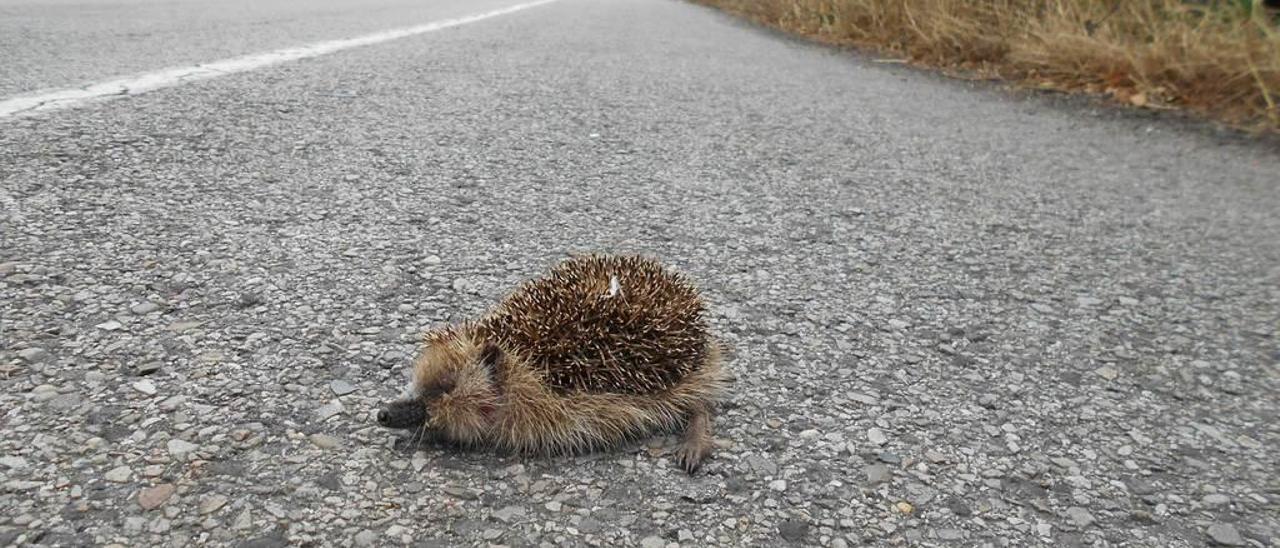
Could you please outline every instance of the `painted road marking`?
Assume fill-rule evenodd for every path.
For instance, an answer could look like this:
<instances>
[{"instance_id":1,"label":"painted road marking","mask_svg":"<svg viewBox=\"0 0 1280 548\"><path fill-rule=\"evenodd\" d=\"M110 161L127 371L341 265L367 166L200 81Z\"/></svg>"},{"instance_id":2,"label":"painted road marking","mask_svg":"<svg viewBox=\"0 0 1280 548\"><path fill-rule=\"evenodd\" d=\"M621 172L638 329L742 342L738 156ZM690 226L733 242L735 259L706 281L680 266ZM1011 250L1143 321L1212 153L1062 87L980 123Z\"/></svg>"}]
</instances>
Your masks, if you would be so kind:
<instances>
[{"instance_id":1,"label":"painted road marking","mask_svg":"<svg viewBox=\"0 0 1280 548\"><path fill-rule=\"evenodd\" d=\"M491 11L455 18L441 20L411 27L389 30L354 38L326 41L183 67L178 67L113 79L78 87L60 89L12 97L0 101L0 119L78 106L89 103L136 95L154 90L256 69L285 62L324 55L343 50L375 44L479 21L516 12L556 1L552 0L536 0Z\"/></svg>"}]
</instances>

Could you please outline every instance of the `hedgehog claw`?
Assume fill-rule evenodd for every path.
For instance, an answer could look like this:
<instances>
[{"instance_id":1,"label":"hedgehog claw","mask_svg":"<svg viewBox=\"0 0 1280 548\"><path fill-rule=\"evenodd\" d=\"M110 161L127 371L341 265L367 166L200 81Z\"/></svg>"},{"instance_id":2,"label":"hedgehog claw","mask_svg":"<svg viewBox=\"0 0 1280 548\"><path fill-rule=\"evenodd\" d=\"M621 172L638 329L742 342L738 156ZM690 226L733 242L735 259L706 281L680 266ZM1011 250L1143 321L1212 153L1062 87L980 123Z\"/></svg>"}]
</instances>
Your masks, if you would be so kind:
<instances>
[{"instance_id":1,"label":"hedgehog claw","mask_svg":"<svg viewBox=\"0 0 1280 548\"><path fill-rule=\"evenodd\" d=\"M700 467L705 456L696 454L696 449L688 447L682 447L677 455L677 459L682 469L688 474L693 475Z\"/></svg>"},{"instance_id":2,"label":"hedgehog claw","mask_svg":"<svg viewBox=\"0 0 1280 548\"><path fill-rule=\"evenodd\" d=\"M712 447L710 427L711 420L710 413L703 408L694 412L690 417L677 452L677 460L685 471L691 475L697 471L705 459L709 456Z\"/></svg>"}]
</instances>

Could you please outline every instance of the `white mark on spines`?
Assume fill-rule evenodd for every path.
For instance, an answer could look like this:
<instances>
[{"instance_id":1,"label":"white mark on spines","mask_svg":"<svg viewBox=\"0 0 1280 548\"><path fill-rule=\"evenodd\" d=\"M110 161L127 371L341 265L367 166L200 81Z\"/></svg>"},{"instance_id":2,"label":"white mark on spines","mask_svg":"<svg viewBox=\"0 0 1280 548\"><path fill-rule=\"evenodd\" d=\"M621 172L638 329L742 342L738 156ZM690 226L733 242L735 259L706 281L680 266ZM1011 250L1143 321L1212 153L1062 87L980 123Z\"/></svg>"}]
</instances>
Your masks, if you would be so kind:
<instances>
[{"instance_id":1,"label":"white mark on spines","mask_svg":"<svg viewBox=\"0 0 1280 548\"><path fill-rule=\"evenodd\" d=\"M609 288L606 297L614 297L619 293L620 289L620 283L618 277L615 275L610 275L610 281Z\"/></svg>"}]
</instances>

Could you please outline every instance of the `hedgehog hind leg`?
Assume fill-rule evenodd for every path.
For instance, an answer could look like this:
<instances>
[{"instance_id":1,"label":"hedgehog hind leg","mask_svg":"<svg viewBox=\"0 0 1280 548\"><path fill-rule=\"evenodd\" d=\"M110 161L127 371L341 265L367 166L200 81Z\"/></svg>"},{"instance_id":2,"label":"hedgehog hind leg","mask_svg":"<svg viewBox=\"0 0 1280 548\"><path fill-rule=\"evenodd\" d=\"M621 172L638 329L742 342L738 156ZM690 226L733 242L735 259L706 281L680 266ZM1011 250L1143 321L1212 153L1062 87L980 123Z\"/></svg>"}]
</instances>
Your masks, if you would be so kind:
<instances>
[{"instance_id":1,"label":"hedgehog hind leg","mask_svg":"<svg viewBox=\"0 0 1280 548\"><path fill-rule=\"evenodd\" d=\"M712 418L711 410L705 405L699 405L690 411L689 415L681 441L676 451L677 460L683 469L690 474L695 473L710 454L712 449L712 436L711 432Z\"/></svg>"}]
</instances>

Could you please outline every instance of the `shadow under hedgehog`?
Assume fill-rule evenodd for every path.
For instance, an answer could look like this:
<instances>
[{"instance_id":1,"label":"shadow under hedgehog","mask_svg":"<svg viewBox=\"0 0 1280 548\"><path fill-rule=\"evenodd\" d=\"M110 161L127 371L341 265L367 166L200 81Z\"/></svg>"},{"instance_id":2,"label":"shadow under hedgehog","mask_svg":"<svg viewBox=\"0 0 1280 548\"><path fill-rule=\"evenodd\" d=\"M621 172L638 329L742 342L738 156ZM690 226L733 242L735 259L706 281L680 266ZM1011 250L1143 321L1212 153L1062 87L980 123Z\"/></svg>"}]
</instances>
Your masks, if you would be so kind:
<instances>
[{"instance_id":1,"label":"shadow under hedgehog","mask_svg":"<svg viewBox=\"0 0 1280 548\"><path fill-rule=\"evenodd\" d=\"M523 454L562 455L611 448L639 437L684 430L676 458L688 473L696 471L711 452L711 415L727 384L720 343L709 334L703 302L696 288L681 275L644 256L575 256L557 265L545 276L524 283L483 318L428 331L405 395L376 413L378 422L388 428L417 429L463 445L496 447Z\"/></svg>"}]
</instances>

